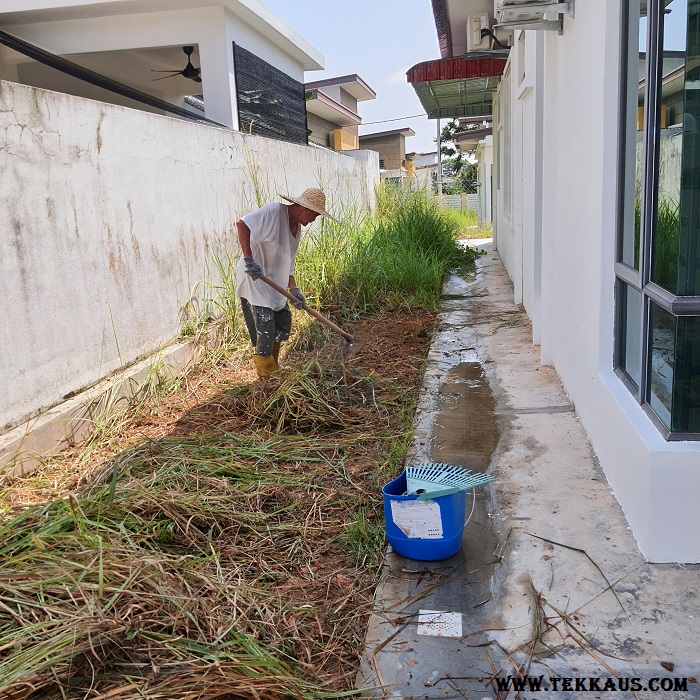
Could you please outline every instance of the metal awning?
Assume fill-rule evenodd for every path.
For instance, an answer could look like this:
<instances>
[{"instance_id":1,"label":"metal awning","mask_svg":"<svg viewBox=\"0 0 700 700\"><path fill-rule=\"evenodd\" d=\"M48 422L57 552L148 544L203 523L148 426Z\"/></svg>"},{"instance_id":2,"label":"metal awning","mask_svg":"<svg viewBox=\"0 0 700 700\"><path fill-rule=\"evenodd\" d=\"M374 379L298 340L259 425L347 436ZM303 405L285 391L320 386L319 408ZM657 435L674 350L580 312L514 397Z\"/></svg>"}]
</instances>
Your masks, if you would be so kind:
<instances>
[{"instance_id":1,"label":"metal awning","mask_svg":"<svg viewBox=\"0 0 700 700\"><path fill-rule=\"evenodd\" d=\"M487 115L493 113L493 94L506 66L507 58L485 57L481 54L477 57L469 57L435 60L421 63L414 66L407 72L407 81L412 84L421 103L430 119L437 119Z\"/></svg>"}]
</instances>

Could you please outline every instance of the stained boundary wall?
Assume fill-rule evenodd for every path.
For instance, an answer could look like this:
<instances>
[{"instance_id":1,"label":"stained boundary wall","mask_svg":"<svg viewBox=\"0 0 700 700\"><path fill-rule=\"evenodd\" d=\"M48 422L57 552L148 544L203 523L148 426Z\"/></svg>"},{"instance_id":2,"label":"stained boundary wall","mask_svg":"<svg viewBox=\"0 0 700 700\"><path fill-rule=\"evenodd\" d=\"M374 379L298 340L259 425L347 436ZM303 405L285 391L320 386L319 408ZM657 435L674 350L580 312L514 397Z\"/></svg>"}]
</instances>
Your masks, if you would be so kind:
<instances>
[{"instance_id":1,"label":"stained boundary wall","mask_svg":"<svg viewBox=\"0 0 700 700\"><path fill-rule=\"evenodd\" d=\"M202 299L208 282L217 283L213 254L238 255L234 223L241 215L268 201L280 201L277 194L300 194L306 187L321 186L328 196L330 211L339 212L348 206L373 208L379 175L378 157L359 160L324 150L228 131L0 80L0 297L4 301L0 321L0 431L22 424L68 397L154 352L178 336L184 305L193 297Z\"/></svg>"}]
</instances>

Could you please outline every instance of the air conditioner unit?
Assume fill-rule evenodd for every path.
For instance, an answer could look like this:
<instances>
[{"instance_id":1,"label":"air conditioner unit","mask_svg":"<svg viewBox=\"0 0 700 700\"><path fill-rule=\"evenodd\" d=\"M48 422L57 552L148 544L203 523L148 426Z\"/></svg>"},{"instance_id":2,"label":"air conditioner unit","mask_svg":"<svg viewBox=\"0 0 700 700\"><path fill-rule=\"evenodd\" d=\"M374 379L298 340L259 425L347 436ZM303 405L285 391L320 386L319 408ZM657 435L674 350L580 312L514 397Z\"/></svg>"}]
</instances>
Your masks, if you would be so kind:
<instances>
[{"instance_id":1,"label":"air conditioner unit","mask_svg":"<svg viewBox=\"0 0 700 700\"><path fill-rule=\"evenodd\" d=\"M563 26L563 14L574 17L574 0L494 0L494 14L496 18L496 28L500 28L532 30L556 30L561 33Z\"/></svg>"},{"instance_id":2,"label":"air conditioner unit","mask_svg":"<svg viewBox=\"0 0 700 700\"><path fill-rule=\"evenodd\" d=\"M466 36L467 52L482 51L490 49L491 37L487 34L482 37L482 29L490 29L490 18L487 12L469 14L467 19Z\"/></svg>"}]
</instances>

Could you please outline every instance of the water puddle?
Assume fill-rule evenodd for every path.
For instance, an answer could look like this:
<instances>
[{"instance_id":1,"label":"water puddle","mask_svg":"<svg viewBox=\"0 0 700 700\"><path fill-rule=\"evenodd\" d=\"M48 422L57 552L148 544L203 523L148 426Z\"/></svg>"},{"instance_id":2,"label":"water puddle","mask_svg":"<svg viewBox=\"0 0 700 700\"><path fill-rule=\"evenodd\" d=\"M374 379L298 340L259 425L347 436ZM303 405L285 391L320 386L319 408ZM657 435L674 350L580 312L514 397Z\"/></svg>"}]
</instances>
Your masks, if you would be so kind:
<instances>
[{"instance_id":1,"label":"water puddle","mask_svg":"<svg viewBox=\"0 0 700 700\"><path fill-rule=\"evenodd\" d=\"M480 472L487 471L501 435L496 414L496 402L482 363L475 361L463 361L449 368L438 388L438 400L434 410L431 428L429 460L433 462L447 463ZM488 627L494 593L497 551L499 546L499 538L491 516L494 509L488 485L467 492L467 521L461 549L453 558L437 562L414 564L428 570L438 570L455 576L454 580L445 582L422 601L422 605L433 609L457 611L469 616L471 630ZM467 584L459 574L466 566L470 572Z\"/></svg>"},{"instance_id":2,"label":"water puddle","mask_svg":"<svg viewBox=\"0 0 700 700\"><path fill-rule=\"evenodd\" d=\"M462 362L449 371L445 381L438 390L439 401L433 425L431 460L435 462L445 462L476 471L485 471L489 465L499 439L499 430L495 412L495 400L482 366L480 362Z\"/></svg>"}]
</instances>

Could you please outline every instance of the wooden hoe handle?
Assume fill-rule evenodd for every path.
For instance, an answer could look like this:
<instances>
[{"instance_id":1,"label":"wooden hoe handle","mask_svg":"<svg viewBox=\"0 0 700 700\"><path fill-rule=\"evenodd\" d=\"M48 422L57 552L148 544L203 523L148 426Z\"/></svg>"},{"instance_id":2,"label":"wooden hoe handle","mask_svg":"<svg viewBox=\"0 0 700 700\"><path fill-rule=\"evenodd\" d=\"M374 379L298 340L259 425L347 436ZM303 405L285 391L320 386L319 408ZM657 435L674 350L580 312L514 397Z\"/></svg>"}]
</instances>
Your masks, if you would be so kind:
<instances>
[{"instance_id":1,"label":"wooden hoe handle","mask_svg":"<svg viewBox=\"0 0 700 700\"><path fill-rule=\"evenodd\" d=\"M303 304L303 309L308 313L337 333L341 335L349 344L354 344L354 337L341 329L341 328L307 305ZM286 297L294 303L300 302L296 297L287 290L280 286L264 275L260 274L259 279L261 280L272 288Z\"/></svg>"}]
</instances>

